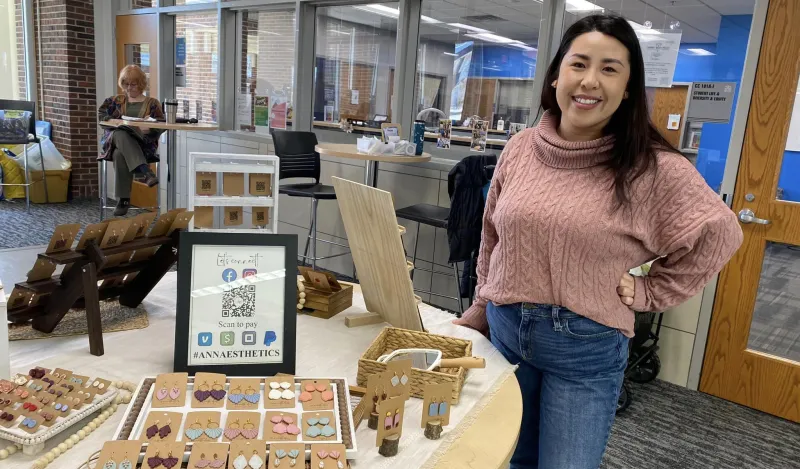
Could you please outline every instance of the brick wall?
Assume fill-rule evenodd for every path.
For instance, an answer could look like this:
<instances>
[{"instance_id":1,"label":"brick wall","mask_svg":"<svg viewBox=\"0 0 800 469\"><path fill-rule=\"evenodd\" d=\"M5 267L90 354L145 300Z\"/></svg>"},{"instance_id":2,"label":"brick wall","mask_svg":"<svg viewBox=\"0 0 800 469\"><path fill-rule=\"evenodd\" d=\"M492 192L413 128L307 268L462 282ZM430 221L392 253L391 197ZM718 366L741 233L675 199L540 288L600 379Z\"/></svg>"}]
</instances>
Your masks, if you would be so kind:
<instances>
[{"instance_id":1,"label":"brick wall","mask_svg":"<svg viewBox=\"0 0 800 469\"><path fill-rule=\"evenodd\" d=\"M27 100L25 56L24 41L23 11L22 8L22 0L14 0L15 16L17 55L18 80L19 100Z\"/></svg>"},{"instance_id":2,"label":"brick wall","mask_svg":"<svg viewBox=\"0 0 800 469\"><path fill-rule=\"evenodd\" d=\"M157 0L132 0L132 9L149 8L157 6Z\"/></svg>"},{"instance_id":3,"label":"brick wall","mask_svg":"<svg viewBox=\"0 0 800 469\"><path fill-rule=\"evenodd\" d=\"M98 150L97 140L94 29L93 0L40 0L34 13L40 20L42 30L36 30L37 41L41 41L41 55L39 61L43 75L38 77L38 83L43 92L43 99L39 105L43 110L45 120L50 121L53 127L52 140L58 150L72 162L72 188L74 197L96 197L98 192L97 158Z\"/></svg>"}]
</instances>

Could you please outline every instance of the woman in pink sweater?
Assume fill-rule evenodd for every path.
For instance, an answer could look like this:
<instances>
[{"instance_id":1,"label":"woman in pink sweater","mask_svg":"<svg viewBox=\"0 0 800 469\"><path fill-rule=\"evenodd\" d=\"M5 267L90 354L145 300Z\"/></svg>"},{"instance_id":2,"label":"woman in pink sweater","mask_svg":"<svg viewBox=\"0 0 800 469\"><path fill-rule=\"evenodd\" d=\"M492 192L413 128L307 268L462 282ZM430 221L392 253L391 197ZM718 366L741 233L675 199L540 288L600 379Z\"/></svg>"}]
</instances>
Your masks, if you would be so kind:
<instances>
[{"instance_id":1,"label":"woman in pink sweater","mask_svg":"<svg viewBox=\"0 0 800 469\"><path fill-rule=\"evenodd\" d=\"M517 376L524 399L521 432L510 468L591 469L599 468L611 428L628 355L628 339L633 336L634 311L663 311L693 297L727 263L742 242L742 233L734 214L708 186L690 162L673 149L649 121L642 55L637 37L629 24L621 17L601 15L583 18L569 28L549 69L541 101L544 113L537 126L511 138L496 168L485 208L475 304L456 323L491 334L491 341L511 363L518 364ZM628 270L655 259L648 277L630 277Z\"/></svg>"}]
</instances>

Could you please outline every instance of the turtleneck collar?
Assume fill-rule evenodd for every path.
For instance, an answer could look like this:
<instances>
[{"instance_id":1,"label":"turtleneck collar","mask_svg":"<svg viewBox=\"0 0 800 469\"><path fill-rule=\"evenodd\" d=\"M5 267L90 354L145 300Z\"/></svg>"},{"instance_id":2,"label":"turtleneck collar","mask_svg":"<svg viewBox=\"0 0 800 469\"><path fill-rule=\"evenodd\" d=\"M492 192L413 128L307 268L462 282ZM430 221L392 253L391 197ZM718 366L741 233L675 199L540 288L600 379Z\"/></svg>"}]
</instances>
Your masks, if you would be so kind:
<instances>
[{"instance_id":1,"label":"turtleneck collar","mask_svg":"<svg viewBox=\"0 0 800 469\"><path fill-rule=\"evenodd\" d=\"M533 143L536 150L536 157L545 164L551 167L565 169L579 169L595 166L609 159L614 142L614 136L607 136L589 141L568 141L559 136L557 129L559 122L559 118L548 111L546 111L532 134Z\"/></svg>"}]
</instances>

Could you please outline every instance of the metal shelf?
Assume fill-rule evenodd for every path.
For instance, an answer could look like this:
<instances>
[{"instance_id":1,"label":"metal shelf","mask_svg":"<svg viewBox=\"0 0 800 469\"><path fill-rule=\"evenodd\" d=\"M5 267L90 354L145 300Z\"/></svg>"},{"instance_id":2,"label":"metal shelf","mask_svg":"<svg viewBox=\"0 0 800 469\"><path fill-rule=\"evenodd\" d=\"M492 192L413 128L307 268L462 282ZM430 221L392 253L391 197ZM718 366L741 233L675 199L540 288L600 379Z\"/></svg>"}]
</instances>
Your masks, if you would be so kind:
<instances>
[{"instance_id":1,"label":"metal shelf","mask_svg":"<svg viewBox=\"0 0 800 469\"><path fill-rule=\"evenodd\" d=\"M245 207L274 207L274 197L242 196L199 196L195 195L193 198L193 206L231 207L230 206L236 207L240 206Z\"/></svg>"}]
</instances>

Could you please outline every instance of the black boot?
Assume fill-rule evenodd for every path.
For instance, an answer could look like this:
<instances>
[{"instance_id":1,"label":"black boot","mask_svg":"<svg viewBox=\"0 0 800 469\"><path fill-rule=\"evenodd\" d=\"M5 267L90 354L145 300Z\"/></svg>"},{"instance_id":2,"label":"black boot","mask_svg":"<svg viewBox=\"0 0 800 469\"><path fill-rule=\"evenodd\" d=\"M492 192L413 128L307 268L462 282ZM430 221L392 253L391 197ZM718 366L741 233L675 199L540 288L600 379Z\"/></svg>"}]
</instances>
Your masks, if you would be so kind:
<instances>
[{"instance_id":1,"label":"black boot","mask_svg":"<svg viewBox=\"0 0 800 469\"><path fill-rule=\"evenodd\" d=\"M148 167L144 173L145 177L144 182L148 187L152 187L159 184L159 180L158 178Z\"/></svg>"},{"instance_id":2,"label":"black boot","mask_svg":"<svg viewBox=\"0 0 800 469\"><path fill-rule=\"evenodd\" d=\"M122 216L126 215L129 209L130 205L130 199L126 198L120 198L113 213L114 216Z\"/></svg>"}]
</instances>

